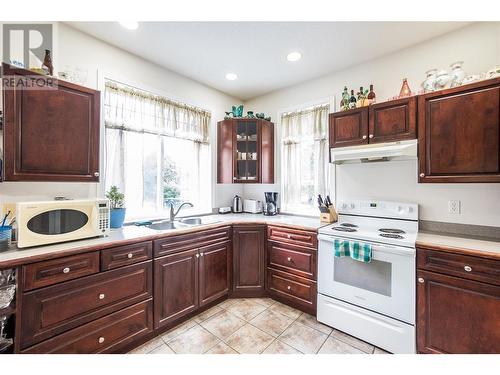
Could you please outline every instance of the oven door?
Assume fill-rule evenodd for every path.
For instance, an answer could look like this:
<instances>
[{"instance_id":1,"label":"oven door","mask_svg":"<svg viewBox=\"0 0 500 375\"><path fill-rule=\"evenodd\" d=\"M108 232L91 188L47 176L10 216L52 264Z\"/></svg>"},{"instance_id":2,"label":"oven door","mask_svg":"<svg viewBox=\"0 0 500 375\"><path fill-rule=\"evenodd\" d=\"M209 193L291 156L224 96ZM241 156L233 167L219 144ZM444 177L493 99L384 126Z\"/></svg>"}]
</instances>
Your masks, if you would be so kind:
<instances>
[{"instance_id":1,"label":"oven door","mask_svg":"<svg viewBox=\"0 0 500 375\"><path fill-rule=\"evenodd\" d=\"M318 293L325 295L380 313L411 324L415 323L415 249L368 242L372 245L372 261L368 263L357 261L349 257L335 258L334 253L334 241L335 237L320 235L318 266Z\"/></svg>"}]
</instances>

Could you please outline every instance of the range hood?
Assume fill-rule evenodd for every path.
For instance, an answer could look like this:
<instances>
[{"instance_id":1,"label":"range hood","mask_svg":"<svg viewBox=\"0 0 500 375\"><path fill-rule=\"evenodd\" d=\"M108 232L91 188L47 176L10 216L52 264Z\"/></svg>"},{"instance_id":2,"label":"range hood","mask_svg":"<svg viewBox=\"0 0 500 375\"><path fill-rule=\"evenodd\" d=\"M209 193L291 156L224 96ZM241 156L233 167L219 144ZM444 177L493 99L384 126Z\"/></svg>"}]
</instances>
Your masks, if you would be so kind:
<instances>
[{"instance_id":1,"label":"range hood","mask_svg":"<svg viewBox=\"0 0 500 375\"><path fill-rule=\"evenodd\" d=\"M405 141L393 142L363 145L359 146L339 147L330 149L330 162L336 164L350 163L371 162L397 160L409 160L417 158L417 139Z\"/></svg>"}]
</instances>

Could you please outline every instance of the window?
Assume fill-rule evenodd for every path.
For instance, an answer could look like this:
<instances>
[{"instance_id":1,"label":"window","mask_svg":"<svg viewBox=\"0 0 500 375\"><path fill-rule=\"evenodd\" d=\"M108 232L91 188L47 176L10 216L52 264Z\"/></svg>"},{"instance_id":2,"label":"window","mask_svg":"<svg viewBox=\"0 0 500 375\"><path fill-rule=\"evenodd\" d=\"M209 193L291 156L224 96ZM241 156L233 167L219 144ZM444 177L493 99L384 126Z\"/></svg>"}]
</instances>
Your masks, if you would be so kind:
<instances>
[{"instance_id":1,"label":"window","mask_svg":"<svg viewBox=\"0 0 500 375\"><path fill-rule=\"evenodd\" d=\"M281 116L282 140L282 212L309 214L317 215L317 194L324 195L328 194L329 181L328 150L327 134L329 106L325 104L300 111L285 113Z\"/></svg>"},{"instance_id":2,"label":"window","mask_svg":"<svg viewBox=\"0 0 500 375\"><path fill-rule=\"evenodd\" d=\"M194 209L186 209L184 213L211 213L211 173L209 138L210 113L204 110L172 101L159 96L107 80L105 87L105 152L106 156L105 173L105 190L116 184L125 195L128 221L138 219L168 217L169 203L177 205L185 201L193 203Z\"/></svg>"}]
</instances>

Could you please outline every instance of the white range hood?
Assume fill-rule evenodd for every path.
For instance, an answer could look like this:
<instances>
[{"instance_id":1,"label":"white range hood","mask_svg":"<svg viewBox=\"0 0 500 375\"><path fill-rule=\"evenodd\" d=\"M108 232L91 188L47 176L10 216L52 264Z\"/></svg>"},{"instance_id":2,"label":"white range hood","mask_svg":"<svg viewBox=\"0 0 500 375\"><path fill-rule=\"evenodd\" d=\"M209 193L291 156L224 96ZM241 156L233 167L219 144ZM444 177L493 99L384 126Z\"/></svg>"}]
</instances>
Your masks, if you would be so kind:
<instances>
[{"instance_id":1,"label":"white range hood","mask_svg":"<svg viewBox=\"0 0 500 375\"><path fill-rule=\"evenodd\" d=\"M417 139L405 141L393 142L363 145L359 146L339 147L330 149L330 162L336 164L350 163L371 162L397 160L409 160L417 158Z\"/></svg>"}]
</instances>

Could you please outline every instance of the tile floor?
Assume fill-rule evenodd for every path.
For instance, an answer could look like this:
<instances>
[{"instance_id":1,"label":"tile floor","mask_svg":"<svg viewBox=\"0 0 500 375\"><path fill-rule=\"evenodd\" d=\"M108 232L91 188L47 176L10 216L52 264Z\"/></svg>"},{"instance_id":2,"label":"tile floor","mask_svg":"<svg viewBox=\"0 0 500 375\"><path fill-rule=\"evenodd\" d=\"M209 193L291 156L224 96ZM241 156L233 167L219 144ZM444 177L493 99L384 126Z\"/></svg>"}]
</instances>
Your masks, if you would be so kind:
<instances>
[{"instance_id":1,"label":"tile floor","mask_svg":"<svg viewBox=\"0 0 500 375\"><path fill-rule=\"evenodd\" d=\"M312 316L268 298L250 298L248 299L229 299L211 308L137 348L129 353L136 354L243 354L316 354L372 354L387 353L370 344L338 331L320 323Z\"/></svg>"}]
</instances>

